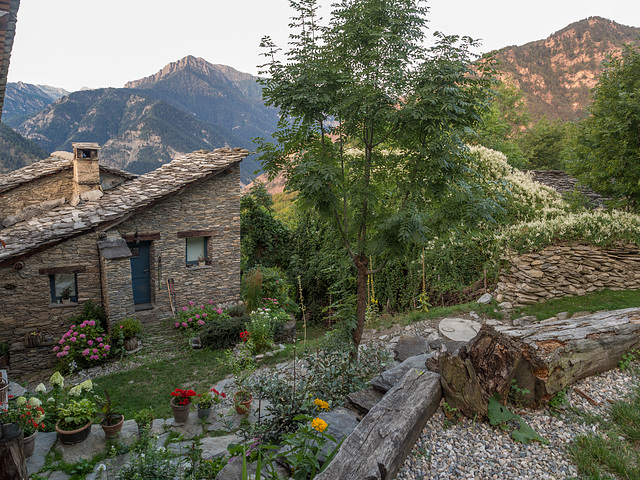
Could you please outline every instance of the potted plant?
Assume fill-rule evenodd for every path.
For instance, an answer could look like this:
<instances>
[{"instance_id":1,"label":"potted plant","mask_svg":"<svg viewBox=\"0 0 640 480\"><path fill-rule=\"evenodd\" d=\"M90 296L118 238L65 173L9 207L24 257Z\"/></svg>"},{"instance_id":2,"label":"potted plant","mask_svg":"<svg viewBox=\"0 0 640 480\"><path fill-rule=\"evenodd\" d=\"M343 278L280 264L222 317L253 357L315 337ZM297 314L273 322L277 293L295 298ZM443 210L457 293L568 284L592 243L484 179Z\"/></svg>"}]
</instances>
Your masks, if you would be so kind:
<instances>
[{"instance_id":1,"label":"potted plant","mask_svg":"<svg viewBox=\"0 0 640 480\"><path fill-rule=\"evenodd\" d=\"M66 288L62 290L61 295L62 304L67 304L71 303L71 289L70 287L66 287Z\"/></svg>"},{"instance_id":2,"label":"potted plant","mask_svg":"<svg viewBox=\"0 0 640 480\"><path fill-rule=\"evenodd\" d=\"M41 334L37 331L33 331L24 336L24 346L27 348L35 348L39 346L40 346L42 338Z\"/></svg>"},{"instance_id":3,"label":"potted plant","mask_svg":"<svg viewBox=\"0 0 640 480\"><path fill-rule=\"evenodd\" d=\"M15 401L18 406L19 415L16 421L24 433L23 450L25 457L31 456L34 451L36 437L38 430L42 430L44 427L45 412L42 406L42 401L35 397L32 397L27 401L25 397L20 397Z\"/></svg>"},{"instance_id":4,"label":"potted plant","mask_svg":"<svg viewBox=\"0 0 640 480\"><path fill-rule=\"evenodd\" d=\"M217 408L222 405L222 400L226 398L226 394L223 392L218 392L215 388L211 388L209 391L203 394L198 394L198 402L196 403L198 418L203 419L207 418L210 414L212 408Z\"/></svg>"},{"instance_id":5,"label":"potted plant","mask_svg":"<svg viewBox=\"0 0 640 480\"><path fill-rule=\"evenodd\" d=\"M21 414L20 408L16 401L9 401L7 407L6 411L0 408L0 423L1 439L8 440L19 436L21 432L21 427L19 423L19 419Z\"/></svg>"},{"instance_id":6,"label":"potted plant","mask_svg":"<svg viewBox=\"0 0 640 480\"><path fill-rule=\"evenodd\" d=\"M124 416L120 413L116 412L115 403L111 401L111 399L106 389L104 390L105 396L105 400L99 399L96 402L98 411L98 415L101 419L100 424L107 438L112 438L118 435L122 428L124 421Z\"/></svg>"},{"instance_id":7,"label":"potted plant","mask_svg":"<svg viewBox=\"0 0 640 480\"><path fill-rule=\"evenodd\" d=\"M202 256L204 255L199 255L201 256L198 256L198 261L197 259L198 266L202 266L201 267L206 265L206 257Z\"/></svg>"},{"instance_id":8,"label":"potted plant","mask_svg":"<svg viewBox=\"0 0 640 480\"><path fill-rule=\"evenodd\" d=\"M226 356L225 360L234 376L237 391L233 397L234 404L237 414L248 414L253 397L251 391L249 379L256 367L255 362L251 353L251 346L248 341L244 341L248 338L247 332L243 332L239 334L243 342L236 347L235 351L227 350L225 354Z\"/></svg>"},{"instance_id":9,"label":"potted plant","mask_svg":"<svg viewBox=\"0 0 640 480\"><path fill-rule=\"evenodd\" d=\"M152 408L144 408L134 414L134 419L138 427L138 432L140 437L141 437L145 429L151 428L154 420L154 413Z\"/></svg>"},{"instance_id":10,"label":"potted plant","mask_svg":"<svg viewBox=\"0 0 640 480\"><path fill-rule=\"evenodd\" d=\"M174 397L170 403L172 408L174 419L174 424L183 424L187 422L191 403L192 402L191 398L197 396L196 392L190 389L186 390L176 388L170 395Z\"/></svg>"},{"instance_id":11,"label":"potted plant","mask_svg":"<svg viewBox=\"0 0 640 480\"><path fill-rule=\"evenodd\" d=\"M9 344L5 343L0 343L0 368L8 367L9 363L9 352L10 348ZM1 378L0 380L0 384L2 382ZM0 388L2 388L1 385Z\"/></svg>"},{"instance_id":12,"label":"potted plant","mask_svg":"<svg viewBox=\"0 0 640 480\"><path fill-rule=\"evenodd\" d=\"M120 332L124 341L124 346L125 350L130 351L137 349L138 340L138 336L142 331L142 325L139 319L130 317L124 319L117 323L116 327Z\"/></svg>"},{"instance_id":13,"label":"potted plant","mask_svg":"<svg viewBox=\"0 0 640 480\"><path fill-rule=\"evenodd\" d=\"M80 400L71 399L62 406L58 408L58 421L55 428L60 440L62 444L67 444L71 445L79 443L85 440L90 434L94 416L96 415L96 406L91 400L84 398Z\"/></svg>"}]
</instances>

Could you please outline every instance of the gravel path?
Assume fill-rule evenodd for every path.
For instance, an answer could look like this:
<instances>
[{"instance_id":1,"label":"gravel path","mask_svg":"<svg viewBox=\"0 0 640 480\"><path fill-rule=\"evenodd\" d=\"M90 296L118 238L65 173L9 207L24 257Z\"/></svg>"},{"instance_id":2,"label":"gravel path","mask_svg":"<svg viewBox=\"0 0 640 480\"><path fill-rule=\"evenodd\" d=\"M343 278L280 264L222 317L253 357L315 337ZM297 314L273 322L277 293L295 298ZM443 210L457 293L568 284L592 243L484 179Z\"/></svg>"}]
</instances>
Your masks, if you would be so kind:
<instances>
[{"instance_id":1,"label":"gravel path","mask_svg":"<svg viewBox=\"0 0 640 480\"><path fill-rule=\"evenodd\" d=\"M581 423L578 417L567 412L552 417L547 410L519 412L530 426L550 442L545 445L534 443L526 445L511 440L510 432L505 432L486 423L476 423L466 418L453 425L445 425L445 416L440 408L426 425L421 436L412 450L396 478L397 480L500 479L559 480L577 476L577 471L567 452L567 445L578 435L598 432L598 426ZM571 388L568 395L571 406L594 414L605 415L608 404L631 393L635 380L629 372L616 369L604 374L581 380L575 386L599 404L595 407Z\"/></svg>"}]
</instances>

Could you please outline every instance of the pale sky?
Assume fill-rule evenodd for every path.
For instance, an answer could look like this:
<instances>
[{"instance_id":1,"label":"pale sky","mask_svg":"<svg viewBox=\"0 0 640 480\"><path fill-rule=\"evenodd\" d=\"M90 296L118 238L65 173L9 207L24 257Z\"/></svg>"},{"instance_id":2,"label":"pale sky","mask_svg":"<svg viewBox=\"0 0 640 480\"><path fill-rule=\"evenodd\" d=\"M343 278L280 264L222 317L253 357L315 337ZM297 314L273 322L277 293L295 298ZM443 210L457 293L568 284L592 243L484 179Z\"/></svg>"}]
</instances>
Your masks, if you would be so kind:
<instances>
[{"instance_id":1,"label":"pale sky","mask_svg":"<svg viewBox=\"0 0 640 480\"><path fill-rule=\"evenodd\" d=\"M8 80L59 87L72 91L82 88L122 87L126 82L154 74L167 64L189 55L201 57L212 63L229 65L241 71L256 74L263 60L259 43L262 35L270 35L280 47L286 47L289 18L293 13L286 0L110 0L21 0ZM640 2L627 0L540 0L536 2L511 0L429 0L429 32L438 30L448 34L466 35L483 41L482 52L542 39L572 23L591 16L601 16L629 26L640 27ZM323 18L328 19L332 0L319 0L324 7Z\"/></svg>"}]
</instances>

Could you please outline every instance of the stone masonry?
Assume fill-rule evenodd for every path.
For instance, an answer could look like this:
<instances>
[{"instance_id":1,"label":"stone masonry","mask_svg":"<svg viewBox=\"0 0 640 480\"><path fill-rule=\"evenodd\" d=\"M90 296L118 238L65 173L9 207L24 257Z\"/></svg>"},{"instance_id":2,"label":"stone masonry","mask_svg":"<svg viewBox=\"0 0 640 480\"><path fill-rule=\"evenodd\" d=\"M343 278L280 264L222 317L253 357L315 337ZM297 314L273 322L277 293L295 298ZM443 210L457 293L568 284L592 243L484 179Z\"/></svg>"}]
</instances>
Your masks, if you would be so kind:
<instances>
[{"instance_id":1,"label":"stone masonry","mask_svg":"<svg viewBox=\"0 0 640 480\"><path fill-rule=\"evenodd\" d=\"M539 252L519 255L513 254L507 255L508 267L503 270L495 292L495 296L516 305L532 304L554 298L569 296L581 296L594 291L606 289L617 290L640 288L640 251L636 245L621 245L616 247L606 248L575 243L550 246Z\"/></svg>"}]
</instances>

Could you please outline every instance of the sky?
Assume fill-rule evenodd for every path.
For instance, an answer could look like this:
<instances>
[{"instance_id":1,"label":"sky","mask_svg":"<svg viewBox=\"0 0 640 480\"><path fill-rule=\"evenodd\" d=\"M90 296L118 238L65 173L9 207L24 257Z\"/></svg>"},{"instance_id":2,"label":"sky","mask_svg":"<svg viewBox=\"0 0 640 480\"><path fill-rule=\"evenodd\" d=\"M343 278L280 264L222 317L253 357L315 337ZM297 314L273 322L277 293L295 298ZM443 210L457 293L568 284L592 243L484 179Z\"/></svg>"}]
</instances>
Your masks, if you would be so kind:
<instances>
[{"instance_id":1,"label":"sky","mask_svg":"<svg viewBox=\"0 0 640 480\"><path fill-rule=\"evenodd\" d=\"M259 44L262 36L269 34L280 47L286 47L290 17L293 13L287 0L111 0L21 0L8 80L59 87L73 92L82 88L121 87L128 81L152 75L168 64L189 55L203 58L211 63L228 65L243 72L258 74L258 64L264 63ZM514 0L432 0L425 2L429 8L429 36L435 31L471 37L482 41L482 52L542 39L572 23L591 16L601 16L625 25L640 27L640 2L627 0L542 0L525 2ZM333 0L318 0L322 7L321 14L327 21Z\"/></svg>"}]
</instances>

